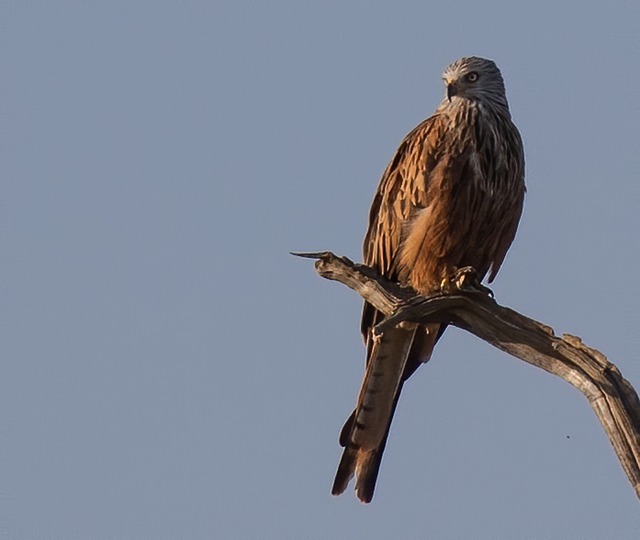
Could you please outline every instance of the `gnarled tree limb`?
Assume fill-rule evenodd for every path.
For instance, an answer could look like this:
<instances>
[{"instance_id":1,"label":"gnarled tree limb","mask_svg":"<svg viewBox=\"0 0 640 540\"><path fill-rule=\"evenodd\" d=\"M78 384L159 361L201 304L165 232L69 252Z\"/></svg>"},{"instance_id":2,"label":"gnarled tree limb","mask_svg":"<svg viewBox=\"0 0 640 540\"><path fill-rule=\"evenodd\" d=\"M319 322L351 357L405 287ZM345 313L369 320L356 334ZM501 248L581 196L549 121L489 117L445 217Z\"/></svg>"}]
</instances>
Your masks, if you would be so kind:
<instances>
[{"instance_id":1,"label":"gnarled tree limb","mask_svg":"<svg viewBox=\"0 0 640 540\"><path fill-rule=\"evenodd\" d=\"M387 280L368 267L354 263L345 257L338 257L330 252L295 254L316 260L316 269L320 276L346 284L388 317L375 328L380 332L403 321L419 323L438 322L448 323L466 330L503 351L566 380L586 396L607 434L636 493L640 498L640 401L634 389L615 366L602 353L583 344L579 337L565 334L561 337L556 336L552 328L500 305L486 293L486 289L478 284L452 287L447 291L428 296L417 295L414 291Z\"/></svg>"}]
</instances>

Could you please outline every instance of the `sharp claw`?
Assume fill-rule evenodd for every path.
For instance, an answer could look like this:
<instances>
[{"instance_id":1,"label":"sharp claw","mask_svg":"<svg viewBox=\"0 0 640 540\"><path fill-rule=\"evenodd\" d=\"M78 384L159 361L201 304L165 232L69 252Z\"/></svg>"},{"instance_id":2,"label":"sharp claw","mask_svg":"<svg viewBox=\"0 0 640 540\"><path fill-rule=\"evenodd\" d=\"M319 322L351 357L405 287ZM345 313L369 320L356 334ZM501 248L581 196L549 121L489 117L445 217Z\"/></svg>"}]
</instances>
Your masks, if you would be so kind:
<instances>
[{"instance_id":1,"label":"sharp claw","mask_svg":"<svg viewBox=\"0 0 640 540\"><path fill-rule=\"evenodd\" d=\"M441 286L442 290L472 291L481 292L493 298L493 292L487 287L482 285L476 270L471 265L457 269L448 279L443 279Z\"/></svg>"}]
</instances>

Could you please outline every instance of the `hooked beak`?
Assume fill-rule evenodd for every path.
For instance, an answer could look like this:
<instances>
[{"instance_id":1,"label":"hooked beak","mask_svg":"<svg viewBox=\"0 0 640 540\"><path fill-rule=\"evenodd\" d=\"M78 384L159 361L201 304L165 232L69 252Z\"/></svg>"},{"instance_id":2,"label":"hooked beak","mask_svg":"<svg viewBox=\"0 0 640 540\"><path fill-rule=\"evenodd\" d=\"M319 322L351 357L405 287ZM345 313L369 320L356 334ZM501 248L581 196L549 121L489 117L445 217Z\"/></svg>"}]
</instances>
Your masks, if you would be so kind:
<instances>
[{"instance_id":1,"label":"hooked beak","mask_svg":"<svg viewBox=\"0 0 640 540\"><path fill-rule=\"evenodd\" d=\"M452 97L458 94L458 88L456 84L452 82L447 85L447 92L446 90L447 97L449 102L451 102Z\"/></svg>"}]
</instances>

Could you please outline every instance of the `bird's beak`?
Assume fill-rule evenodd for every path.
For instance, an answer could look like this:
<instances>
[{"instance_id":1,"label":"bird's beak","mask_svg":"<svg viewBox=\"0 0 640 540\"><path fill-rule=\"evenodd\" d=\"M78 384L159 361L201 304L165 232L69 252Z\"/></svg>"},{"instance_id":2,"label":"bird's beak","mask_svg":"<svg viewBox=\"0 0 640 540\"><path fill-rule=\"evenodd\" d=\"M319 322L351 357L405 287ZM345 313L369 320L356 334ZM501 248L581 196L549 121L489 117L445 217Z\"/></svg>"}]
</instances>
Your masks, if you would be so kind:
<instances>
[{"instance_id":1,"label":"bird's beak","mask_svg":"<svg viewBox=\"0 0 640 540\"><path fill-rule=\"evenodd\" d=\"M458 91L458 88L456 84L452 82L447 85L447 97L450 103L453 96L457 95Z\"/></svg>"}]
</instances>

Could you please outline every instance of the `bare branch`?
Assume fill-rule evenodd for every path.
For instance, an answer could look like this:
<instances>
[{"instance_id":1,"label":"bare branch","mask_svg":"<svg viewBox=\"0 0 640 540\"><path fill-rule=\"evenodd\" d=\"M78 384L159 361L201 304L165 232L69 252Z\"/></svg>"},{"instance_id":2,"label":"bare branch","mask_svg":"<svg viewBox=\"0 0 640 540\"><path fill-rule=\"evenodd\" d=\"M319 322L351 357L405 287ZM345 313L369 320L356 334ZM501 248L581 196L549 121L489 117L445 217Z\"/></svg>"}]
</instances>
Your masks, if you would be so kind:
<instances>
[{"instance_id":1,"label":"bare branch","mask_svg":"<svg viewBox=\"0 0 640 540\"><path fill-rule=\"evenodd\" d=\"M338 257L329 251L294 255L317 259L315 265L317 271L322 277L344 283L388 317L376 327L376 333L405 321L420 323L439 322L454 325L471 333L507 353L566 380L586 396L607 434L636 493L640 498L640 401L634 389L615 366L602 353L583 344L580 338L566 334L561 337L556 336L552 328L500 305L487 294L487 289L476 283L468 284L468 279L444 292L426 297L417 295L412 289L403 287L382 277L372 268L354 263L345 257Z\"/></svg>"}]
</instances>

